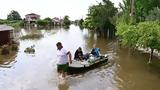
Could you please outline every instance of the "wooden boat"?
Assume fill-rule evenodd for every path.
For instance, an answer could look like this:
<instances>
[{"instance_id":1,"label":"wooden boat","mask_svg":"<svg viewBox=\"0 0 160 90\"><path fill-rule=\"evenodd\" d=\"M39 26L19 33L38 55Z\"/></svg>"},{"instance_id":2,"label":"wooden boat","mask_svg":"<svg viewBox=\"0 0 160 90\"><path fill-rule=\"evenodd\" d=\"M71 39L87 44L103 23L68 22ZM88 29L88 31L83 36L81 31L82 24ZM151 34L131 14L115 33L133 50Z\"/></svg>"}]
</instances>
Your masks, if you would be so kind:
<instances>
[{"instance_id":1,"label":"wooden boat","mask_svg":"<svg viewBox=\"0 0 160 90\"><path fill-rule=\"evenodd\" d=\"M102 56L95 58L97 57L89 57L89 59L87 60L80 61L74 60L73 59L72 64L69 65L69 69L68 72L69 74L73 74L84 73L85 72L93 69L103 65L107 63L108 59L108 56L106 55L102 55Z\"/></svg>"}]
</instances>

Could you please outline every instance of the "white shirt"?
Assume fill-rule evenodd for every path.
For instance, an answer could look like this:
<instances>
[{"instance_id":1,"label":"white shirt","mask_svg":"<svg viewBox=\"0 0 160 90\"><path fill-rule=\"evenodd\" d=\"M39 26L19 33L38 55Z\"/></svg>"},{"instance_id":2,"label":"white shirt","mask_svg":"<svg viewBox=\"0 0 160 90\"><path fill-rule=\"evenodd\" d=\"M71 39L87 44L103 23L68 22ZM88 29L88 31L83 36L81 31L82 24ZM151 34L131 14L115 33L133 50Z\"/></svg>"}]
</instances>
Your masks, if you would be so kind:
<instances>
[{"instance_id":1,"label":"white shirt","mask_svg":"<svg viewBox=\"0 0 160 90\"><path fill-rule=\"evenodd\" d=\"M61 50L57 50L57 64L66 64L68 61L68 56L67 55L68 51L62 48Z\"/></svg>"}]
</instances>

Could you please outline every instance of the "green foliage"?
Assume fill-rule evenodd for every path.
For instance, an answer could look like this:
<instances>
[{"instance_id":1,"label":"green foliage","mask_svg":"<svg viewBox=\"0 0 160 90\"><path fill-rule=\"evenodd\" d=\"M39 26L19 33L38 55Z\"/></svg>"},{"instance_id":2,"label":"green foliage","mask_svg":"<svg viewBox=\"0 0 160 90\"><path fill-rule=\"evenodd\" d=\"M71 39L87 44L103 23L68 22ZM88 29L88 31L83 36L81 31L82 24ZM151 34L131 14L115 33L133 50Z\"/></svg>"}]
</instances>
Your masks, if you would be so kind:
<instances>
[{"instance_id":1,"label":"green foliage","mask_svg":"<svg viewBox=\"0 0 160 90\"><path fill-rule=\"evenodd\" d=\"M127 23L130 23L130 8L131 10L130 1L128 0L123 0L123 4L121 3L119 3L119 6L121 10L118 14L118 15L120 19Z\"/></svg>"},{"instance_id":2,"label":"green foliage","mask_svg":"<svg viewBox=\"0 0 160 90\"><path fill-rule=\"evenodd\" d=\"M155 7L159 7L160 9L160 0L134 0L134 8L133 6L134 10L133 13L134 11L134 18L136 21L137 22L145 21L148 16L149 13L150 15L150 11L154 9ZM130 20L131 6L132 8L131 4L132 6L131 1L133 0L123 0L123 5L121 2L119 5L121 9L123 14L121 14L125 17L126 21L127 19Z\"/></svg>"},{"instance_id":3,"label":"green foliage","mask_svg":"<svg viewBox=\"0 0 160 90\"><path fill-rule=\"evenodd\" d=\"M81 25L82 27L84 20L83 19L80 19L78 23L80 27Z\"/></svg>"},{"instance_id":4,"label":"green foliage","mask_svg":"<svg viewBox=\"0 0 160 90\"><path fill-rule=\"evenodd\" d=\"M48 25L52 25L52 19L48 17L42 20L37 20L36 23L39 27L40 26L44 27Z\"/></svg>"},{"instance_id":5,"label":"green foliage","mask_svg":"<svg viewBox=\"0 0 160 90\"><path fill-rule=\"evenodd\" d=\"M84 20L82 19L81 18L78 22L78 24L81 30L84 29L83 24Z\"/></svg>"},{"instance_id":6,"label":"green foliage","mask_svg":"<svg viewBox=\"0 0 160 90\"><path fill-rule=\"evenodd\" d=\"M123 23L121 23L117 24L117 35L120 36L121 40L122 38L122 43L123 45L135 48L138 47L144 48L148 48L158 50L160 50L160 23L155 21L149 21L145 22L142 22L135 26L136 25L130 25Z\"/></svg>"},{"instance_id":7,"label":"green foliage","mask_svg":"<svg viewBox=\"0 0 160 90\"><path fill-rule=\"evenodd\" d=\"M21 20L15 20L11 21L2 19L0 20L0 24L6 24L15 28L16 29L18 29L24 25L24 22Z\"/></svg>"},{"instance_id":8,"label":"green foliage","mask_svg":"<svg viewBox=\"0 0 160 90\"><path fill-rule=\"evenodd\" d=\"M43 20L48 22L47 23L48 25L52 25L52 19L48 17Z\"/></svg>"},{"instance_id":9,"label":"green foliage","mask_svg":"<svg viewBox=\"0 0 160 90\"><path fill-rule=\"evenodd\" d=\"M160 27L158 23L158 22L149 21L147 22L143 22L138 24L137 29L138 27L138 34L142 37L139 37L138 42L138 46L145 48L156 49L156 50L160 50Z\"/></svg>"},{"instance_id":10,"label":"green foliage","mask_svg":"<svg viewBox=\"0 0 160 90\"><path fill-rule=\"evenodd\" d=\"M88 16L83 23L83 25L86 29L87 28L91 30L95 28L94 23L94 21L93 23L91 17Z\"/></svg>"},{"instance_id":11,"label":"green foliage","mask_svg":"<svg viewBox=\"0 0 160 90\"><path fill-rule=\"evenodd\" d=\"M47 26L48 24L48 20L38 20L36 21L37 25L42 26Z\"/></svg>"},{"instance_id":12,"label":"green foliage","mask_svg":"<svg viewBox=\"0 0 160 90\"><path fill-rule=\"evenodd\" d=\"M7 19L8 20L12 21L13 20L22 20L22 19L20 15L17 11L13 10L8 14Z\"/></svg>"},{"instance_id":13,"label":"green foliage","mask_svg":"<svg viewBox=\"0 0 160 90\"><path fill-rule=\"evenodd\" d=\"M134 0L134 5L132 8L132 5L131 0L123 0L123 4L124 5L120 4L120 7L122 11L118 13L119 18L117 22L117 30L118 30L116 34L119 36L122 41L122 44L126 46L128 46L134 48L138 47L143 48L148 48L151 50L150 59L151 61L154 50L160 51L160 22L158 22L160 19L160 8L159 10L160 4L160 0ZM132 12L134 12L132 17L130 16L131 10L135 10ZM133 8L135 8L134 9L130 9Z\"/></svg>"},{"instance_id":14,"label":"green foliage","mask_svg":"<svg viewBox=\"0 0 160 90\"><path fill-rule=\"evenodd\" d=\"M33 46L27 47L24 51L25 53L34 54L35 52L35 47L34 49L35 45L31 45Z\"/></svg>"},{"instance_id":15,"label":"green foliage","mask_svg":"<svg viewBox=\"0 0 160 90\"><path fill-rule=\"evenodd\" d=\"M85 28L92 29L105 29L109 28L112 23L113 25L112 20L113 22L113 18L117 12L117 8L115 8L113 3L111 1L107 0L103 0L103 2L98 4L99 5L94 5L90 7L89 8L87 17L84 22L83 24Z\"/></svg>"},{"instance_id":16,"label":"green foliage","mask_svg":"<svg viewBox=\"0 0 160 90\"><path fill-rule=\"evenodd\" d=\"M160 8L156 7L154 8L152 9L154 10L150 10L148 15L146 16L146 20L148 21L152 20L150 21L154 21L159 20L160 22Z\"/></svg>"},{"instance_id":17,"label":"green foliage","mask_svg":"<svg viewBox=\"0 0 160 90\"><path fill-rule=\"evenodd\" d=\"M140 16L140 15L146 13L144 14L149 14L147 13L155 7L160 7L160 0L136 0L135 5L137 15Z\"/></svg>"},{"instance_id":18,"label":"green foliage","mask_svg":"<svg viewBox=\"0 0 160 90\"><path fill-rule=\"evenodd\" d=\"M11 21L7 24L15 28L16 29L18 29L24 25L24 22L22 21Z\"/></svg>"},{"instance_id":19,"label":"green foliage","mask_svg":"<svg viewBox=\"0 0 160 90\"><path fill-rule=\"evenodd\" d=\"M116 36L117 34L120 38L121 40L122 38L122 42L121 42L123 46L127 46L135 48L137 47L137 42L139 35L137 34L137 30L136 26L132 25L129 25L123 22L124 23L118 23L117 26L117 31Z\"/></svg>"},{"instance_id":20,"label":"green foliage","mask_svg":"<svg viewBox=\"0 0 160 90\"><path fill-rule=\"evenodd\" d=\"M69 16L64 16L63 21L62 25L63 24L65 26L69 26L71 23L70 19L69 21Z\"/></svg>"},{"instance_id":21,"label":"green foliage","mask_svg":"<svg viewBox=\"0 0 160 90\"><path fill-rule=\"evenodd\" d=\"M10 22L7 20L0 19L0 24L8 24Z\"/></svg>"},{"instance_id":22,"label":"green foliage","mask_svg":"<svg viewBox=\"0 0 160 90\"><path fill-rule=\"evenodd\" d=\"M123 37L124 39L122 41L123 45L128 45L129 47L136 48L137 46L137 41L139 36L136 31L137 30L135 26L132 25L127 28L129 29L123 32Z\"/></svg>"}]
</instances>

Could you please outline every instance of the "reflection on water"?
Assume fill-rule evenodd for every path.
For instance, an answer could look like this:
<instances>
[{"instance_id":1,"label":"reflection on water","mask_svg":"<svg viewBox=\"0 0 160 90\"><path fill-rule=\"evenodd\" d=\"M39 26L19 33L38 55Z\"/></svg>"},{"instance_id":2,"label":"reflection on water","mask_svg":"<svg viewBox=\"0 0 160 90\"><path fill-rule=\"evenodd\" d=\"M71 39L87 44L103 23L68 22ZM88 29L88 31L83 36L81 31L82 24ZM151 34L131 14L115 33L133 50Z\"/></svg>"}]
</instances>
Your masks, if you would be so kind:
<instances>
[{"instance_id":1,"label":"reflection on water","mask_svg":"<svg viewBox=\"0 0 160 90\"><path fill-rule=\"evenodd\" d=\"M17 35L21 36L33 33L34 32L43 34L44 37L38 40L19 40L20 43L19 50L15 59L16 63L12 64L10 68L6 68L0 67L0 90L159 90L160 75L154 71L145 63L146 59L146 55L142 54L141 52L137 52L133 54L130 54L127 49L120 49L117 44L117 40L109 40L101 37L97 37L97 34L93 31L89 31L85 29L81 30L77 26L72 26L67 30L60 28L54 28L50 30L22 29ZM56 66L56 42L61 41L66 49L70 50L73 56L74 53L79 46L81 46L85 53L90 52L92 47L95 42L100 49L102 54L108 53L109 57L109 64L79 75L73 75L69 76L64 84L60 84L57 77ZM35 48L35 54L27 54L23 52L27 47L35 45L34 50Z\"/></svg>"},{"instance_id":2,"label":"reflection on water","mask_svg":"<svg viewBox=\"0 0 160 90\"><path fill-rule=\"evenodd\" d=\"M58 86L58 90L68 90L69 89L69 85L68 87L67 83L62 83L64 84L59 84Z\"/></svg>"}]
</instances>

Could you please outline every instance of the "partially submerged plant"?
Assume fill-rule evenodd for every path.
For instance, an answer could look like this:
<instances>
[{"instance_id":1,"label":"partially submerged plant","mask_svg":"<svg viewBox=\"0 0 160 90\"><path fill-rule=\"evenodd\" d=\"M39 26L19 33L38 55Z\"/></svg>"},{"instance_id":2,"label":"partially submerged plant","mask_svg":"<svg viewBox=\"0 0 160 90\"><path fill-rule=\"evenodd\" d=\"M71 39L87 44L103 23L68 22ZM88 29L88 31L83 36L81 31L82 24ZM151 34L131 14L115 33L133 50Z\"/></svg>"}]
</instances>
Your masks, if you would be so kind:
<instances>
[{"instance_id":1,"label":"partially submerged plant","mask_svg":"<svg viewBox=\"0 0 160 90\"><path fill-rule=\"evenodd\" d=\"M8 55L10 53L9 46L8 45L4 45L2 46L1 55Z\"/></svg>"},{"instance_id":2,"label":"partially submerged plant","mask_svg":"<svg viewBox=\"0 0 160 90\"><path fill-rule=\"evenodd\" d=\"M35 53L35 48L34 50L35 45L31 45L33 46L28 47L23 51L26 53L33 53L31 54Z\"/></svg>"},{"instance_id":3,"label":"partially submerged plant","mask_svg":"<svg viewBox=\"0 0 160 90\"><path fill-rule=\"evenodd\" d=\"M31 39L39 39L43 37L43 35L41 34L30 34L28 35L22 36L21 38L22 40Z\"/></svg>"}]
</instances>

